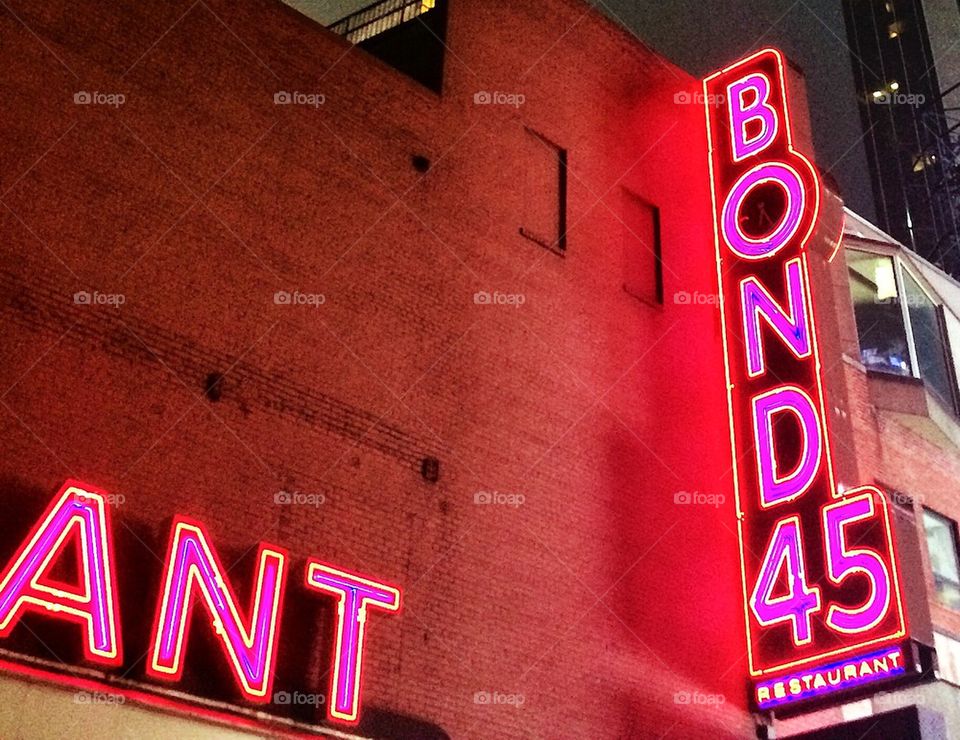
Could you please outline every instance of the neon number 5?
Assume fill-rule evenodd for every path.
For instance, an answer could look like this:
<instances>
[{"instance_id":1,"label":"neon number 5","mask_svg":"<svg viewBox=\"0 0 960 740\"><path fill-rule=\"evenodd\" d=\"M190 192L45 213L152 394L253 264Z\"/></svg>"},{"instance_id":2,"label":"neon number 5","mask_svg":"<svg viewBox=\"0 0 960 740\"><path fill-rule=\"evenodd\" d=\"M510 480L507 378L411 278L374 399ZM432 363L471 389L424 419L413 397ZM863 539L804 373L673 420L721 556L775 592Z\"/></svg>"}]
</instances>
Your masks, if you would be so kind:
<instances>
[{"instance_id":1,"label":"neon number 5","mask_svg":"<svg viewBox=\"0 0 960 740\"><path fill-rule=\"evenodd\" d=\"M869 493L825 507L824 518L828 572L828 576L833 583L838 584L856 572L867 576L871 584L871 594L863 605L855 609L848 609L834 604L829 607L826 622L832 629L845 633L856 633L868 630L879 624L888 612L891 599L891 584L889 571L879 554L869 549L847 549L845 528L853 523L872 518L875 513L873 495Z\"/></svg>"},{"instance_id":2,"label":"neon number 5","mask_svg":"<svg viewBox=\"0 0 960 740\"><path fill-rule=\"evenodd\" d=\"M756 585L750 599L750 606L760 624L766 626L788 621L792 626L794 643L798 645L809 643L812 639L811 616L821 609L820 589L816 587L807 588L799 517L793 516L778 522L762 565ZM772 595L784 566L787 574L787 594L776 597Z\"/></svg>"}]
</instances>

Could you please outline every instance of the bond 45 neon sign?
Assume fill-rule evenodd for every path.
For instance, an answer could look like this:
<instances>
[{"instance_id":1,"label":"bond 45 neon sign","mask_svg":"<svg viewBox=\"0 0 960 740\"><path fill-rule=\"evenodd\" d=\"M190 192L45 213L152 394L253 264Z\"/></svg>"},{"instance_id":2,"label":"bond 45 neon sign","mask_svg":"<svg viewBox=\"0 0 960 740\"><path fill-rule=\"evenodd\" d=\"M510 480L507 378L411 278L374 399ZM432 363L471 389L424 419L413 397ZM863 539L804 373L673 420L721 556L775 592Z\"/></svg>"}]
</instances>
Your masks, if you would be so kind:
<instances>
[{"instance_id":1,"label":"bond 45 neon sign","mask_svg":"<svg viewBox=\"0 0 960 740\"><path fill-rule=\"evenodd\" d=\"M395 612L400 608L400 590L308 557L300 583L289 584L290 556L284 549L261 542L248 599L239 599L236 589L242 580L225 567L204 524L178 515L173 520L167 553L159 579L144 667L147 677L160 686L181 681L190 658L189 637L216 645L223 657L214 661L223 677L232 677L235 687L225 695L260 707L271 702L284 608L291 584L307 602L318 596L333 597L332 659L329 664L327 713L330 720L347 723L358 722L365 636L372 611ZM125 666L117 561L107 494L86 484L67 481L0 574L0 643L32 630L29 625L21 626L23 620L41 614L58 626L65 621L78 624L83 630L68 629L68 644L82 644L83 663L109 670ZM310 643L309 634L296 634L286 639L302 646L288 652L302 653ZM61 566L72 561L76 565L73 578ZM127 623L132 628L142 611ZM135 654L144 652L144 645L136 645ZM119 672L125 678L135 667ZM126 606L137 609L139 605L128 601ZM297 611L308 611L298 603Z\"/></svg>"},{"instance_id":2,"label":"bond 45 neon sign","mask_svg":"<svg viewBox=\"0 0 960 740\"><path fill-rule=\"evenodd\" d=\"M821 185L815 167L793 147L781 54L768 48L705 79L705 101L725 101L706 108L729 407L749 663L755 704L762 709L858 685L903 671L903 653L897 644L907 634L887 502L879 490L868 486L839 492L834 478L809 273L807 243L817 224Z\"/></svg>"}]
</instances>

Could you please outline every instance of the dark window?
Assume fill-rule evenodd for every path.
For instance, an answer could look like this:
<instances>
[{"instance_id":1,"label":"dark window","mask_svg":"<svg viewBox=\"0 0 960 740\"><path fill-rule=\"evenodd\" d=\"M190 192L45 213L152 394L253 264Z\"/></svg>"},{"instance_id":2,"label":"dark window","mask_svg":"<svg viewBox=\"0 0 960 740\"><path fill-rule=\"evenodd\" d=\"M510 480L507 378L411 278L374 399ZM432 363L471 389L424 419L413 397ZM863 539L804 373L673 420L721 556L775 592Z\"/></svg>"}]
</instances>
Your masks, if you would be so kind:
<instances>
[{"instance_id":1,"label":"dark window","mask_svg":"<svg viewBox=\"0 0 960 740\"><path fill-rule=\"evenodd\" d=\"M653 305L663 305L662 259L659 209L628 190L622 188L621 195L623 262L623 277L625 290L635 297Z\"/></svg>"},{"instance_id":2,"label":"dark window","mask_svg":"<svg viewBox=\"0 0 960 740\"><path fill-rule=\"evenodd\" d=\"M923 515L927 546L936 589L939 600L945 605L955 609L960 609L960 563L958 563L956 522L930 510L925 509Z\"/></svg>"},{"instance_id":3,"label":"dark window","mask_svg":"<svg viewBox=\"0 0 960 740\"><path fill-rule=\"evenodd\" d=\"M566 202L567 180L567 152L534 131L524 129L522 182L523 192L523 218L519 233L549 249L561 251L566 250Z\"/></svg>"},{"instance_id":4,"label":"dark window","mask_svg":"<svg viewBox=\"0 0 960 740\"><path fill-rule=\"evenodd\" d=\"M329 3L315 3L308 0L283 0L305 14L328 25L329 29L343 37L434 91L440 92L442 87L447 18L447 0L381 0L369 4L353 2ZM337 18L330 19L334 7L350 13Z\"/></svg>"},{"instance_id":5,"label":"dark window","mask_svg":"<svg viewBox=\"0 0 960 740\"><path fill-rule=\"evenodd\" d=\"M953 380L949 364L948 347L945 337L942 308L930 299L911 275L904 269L904 296L907 307L920 375L934 393L950 408L954 408Z\"/></svg>"}]
</instances>

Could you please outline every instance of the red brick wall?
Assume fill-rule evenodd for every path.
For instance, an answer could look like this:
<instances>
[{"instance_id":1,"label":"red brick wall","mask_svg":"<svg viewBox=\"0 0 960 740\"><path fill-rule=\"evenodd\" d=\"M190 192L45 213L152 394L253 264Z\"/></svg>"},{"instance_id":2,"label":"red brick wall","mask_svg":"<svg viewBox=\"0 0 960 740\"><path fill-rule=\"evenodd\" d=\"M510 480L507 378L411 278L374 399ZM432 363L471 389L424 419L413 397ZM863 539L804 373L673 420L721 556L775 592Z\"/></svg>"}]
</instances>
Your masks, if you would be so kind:
<instances>
[{"instance_id":1,"label":"red brick wall","mask_svg":"<svg viewBox=\"0 0 960 740\"><path fill-rule=\"evenodd\" d=\"M117 516L164 540L169 515L184 512L206 521L221 547L245 548L260 538L395 583L405 591L402 617L371 616L363 706L419 717L458 737L719 737L748 735L743 632L719 334L702 111L673 99L697 84L578 2L535 4L452 1L443 96L436 96L276 2L82 2L14 3L0 15L4 69L0 177L4 296L0 375L0 475L35 508L72 475L127 497ZM521 237L522 189L516 175L526 125L570 151L569 251L561 258ZM666 305L653 309L622 291L620 186L661 207ZM324 94L322 107L273 105L278 90ZM279 489L324 494L320 507L277 506ZM320 308L274 304L277 290L324 294ZM521 108L473 105L482 90L523 94ZM79 289L124 296L121 308L74 305ZM77 90L124 94L122 106L74 105ZM479 691L524 694L523 708L475 704ZM475 505L479 490L522 494L522 506ZM476 305L476 291L521 294L523 306ZM208 373L224 373L223 398L214 404L201 394ZM677 505L682 491L726 497L722 506ZM440 459L440 481L432 486L418 474L423 456ZM683 701L695 692L723 697L720 708ZM410 167L414 153L434 161L426 177Z\"/></svg>"}]
</instances>

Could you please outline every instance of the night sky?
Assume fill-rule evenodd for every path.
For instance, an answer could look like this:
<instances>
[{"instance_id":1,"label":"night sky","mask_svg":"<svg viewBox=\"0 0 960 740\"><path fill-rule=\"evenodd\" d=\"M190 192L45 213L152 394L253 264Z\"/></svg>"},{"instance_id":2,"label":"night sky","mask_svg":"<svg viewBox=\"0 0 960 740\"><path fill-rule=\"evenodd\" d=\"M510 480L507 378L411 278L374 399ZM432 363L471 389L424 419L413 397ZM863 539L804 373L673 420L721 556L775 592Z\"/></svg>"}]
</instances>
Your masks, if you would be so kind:
<instances>
[{"instance_id":1,"label":"night sky","mask_svg":"<svg viewBox=\"0 0 960 740\"><path fill-rule=\"evenodd\" d=\"M871 188L844 21L841 0L670 0L666 2L649 2L642 0L595 0L596 7L626 26L658 52L696 76L703 76L762 46L772 45L781 49L806 75L817 165L836 177L847 205L869 220L876 220Z\"/></svg>"}]
</instances>

